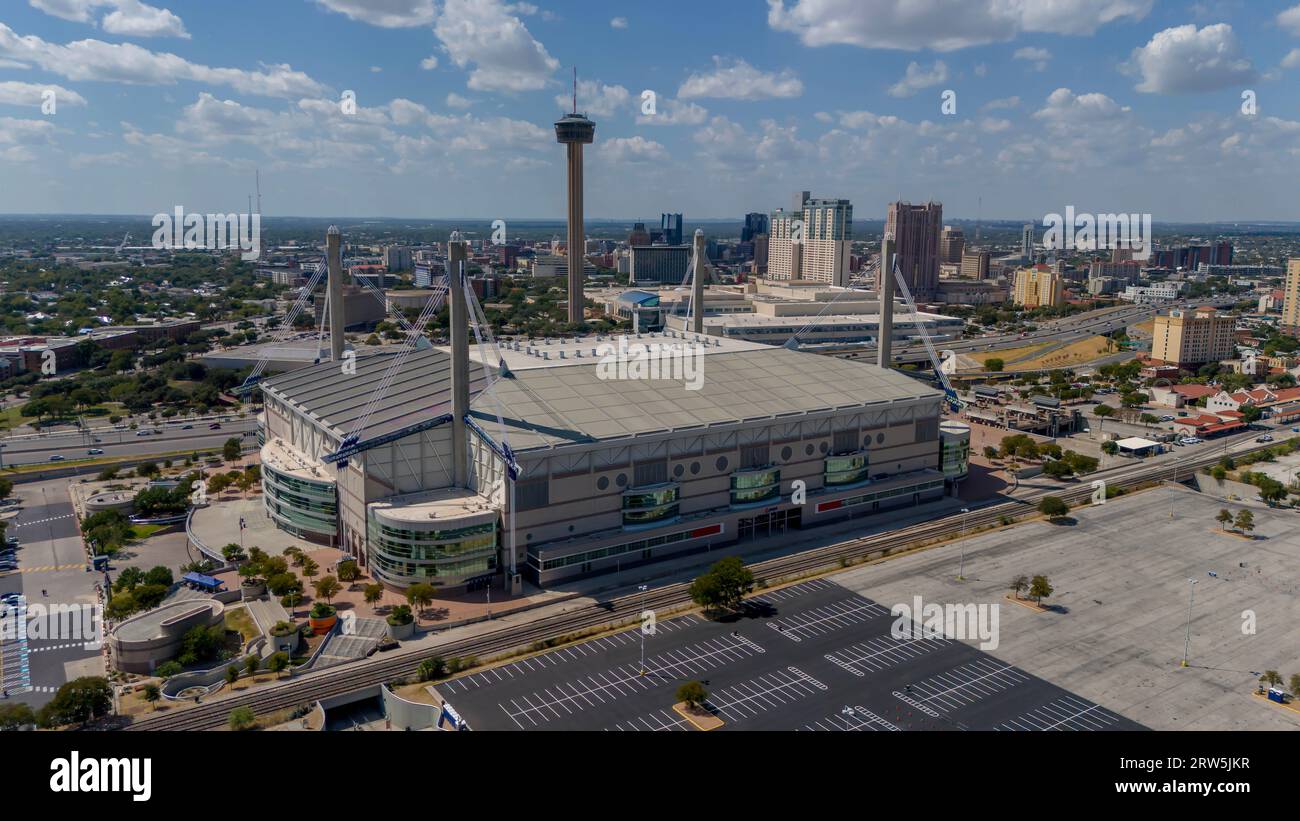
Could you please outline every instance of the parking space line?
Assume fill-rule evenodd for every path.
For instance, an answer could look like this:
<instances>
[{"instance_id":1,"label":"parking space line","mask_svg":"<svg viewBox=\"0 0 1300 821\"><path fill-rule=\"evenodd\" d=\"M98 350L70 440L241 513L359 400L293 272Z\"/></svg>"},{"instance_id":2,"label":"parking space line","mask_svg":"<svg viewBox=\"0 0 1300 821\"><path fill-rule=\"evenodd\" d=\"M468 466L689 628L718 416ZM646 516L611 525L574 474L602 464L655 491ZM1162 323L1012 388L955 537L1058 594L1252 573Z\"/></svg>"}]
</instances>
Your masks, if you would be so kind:
<instances>
[{"instance_id":1,"label":"parking space line","mask_svg":"<svg viewBox=\"0 0 1300 821\"><path fill-rule=\"evenodd\" d=\"M1010 720L998 726L997 730L1018 731L1046 731L1059 730L1092 731L1101 730L1118 722L1121 718L1099 706L1071 696L1065 696Z\"/></svg>"},{"instance_id":2,"label":"parking space line","mask_svg":"<svg viewBox=\"0 0 1300 821\"><path fill-rule=\"evenodd\" d=\"M910 699L895 691L894 695L928 713L927 707L944 712L949 712L984 698L1004 691L1030 680L1029 676L1014 667L991 658L982 658L975 661L936 675L910 686Z\"/></svg>"}]
</instances>

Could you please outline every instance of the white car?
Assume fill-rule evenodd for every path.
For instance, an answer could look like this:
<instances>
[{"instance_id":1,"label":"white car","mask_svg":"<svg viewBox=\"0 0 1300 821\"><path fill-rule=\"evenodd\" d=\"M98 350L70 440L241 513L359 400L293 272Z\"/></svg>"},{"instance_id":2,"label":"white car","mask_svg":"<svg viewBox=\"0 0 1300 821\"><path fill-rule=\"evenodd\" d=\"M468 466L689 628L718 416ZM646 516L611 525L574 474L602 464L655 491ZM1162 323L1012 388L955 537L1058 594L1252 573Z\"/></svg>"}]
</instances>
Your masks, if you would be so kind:
<instances>
[{"instance_id":1,"label":"white car","mask_svg":"<svg viewBox=\"0 0 1300 821\"><path fill-rule=\"evenodd\" d=\"M1179 441L1184 445L1194 445L1202 443L1204 440L1197 437L1185 437Z\"/></svg>"}]
</instances>

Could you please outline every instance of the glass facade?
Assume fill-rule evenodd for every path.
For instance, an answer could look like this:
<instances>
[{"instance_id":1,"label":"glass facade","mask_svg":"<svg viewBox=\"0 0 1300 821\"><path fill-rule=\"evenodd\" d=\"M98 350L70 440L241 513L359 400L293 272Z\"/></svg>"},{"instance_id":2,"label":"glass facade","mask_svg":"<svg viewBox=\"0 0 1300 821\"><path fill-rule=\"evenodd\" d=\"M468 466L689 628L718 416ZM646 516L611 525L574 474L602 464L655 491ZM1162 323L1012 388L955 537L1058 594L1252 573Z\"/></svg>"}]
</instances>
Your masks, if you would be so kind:
<instances>
[{"instance_id":1,"label":"glass facade","mask_svg":"<svg viewBox=\"0 0 1300 821\"><path fill-rule=\"evenodd\" d=\"M854 454L828 457L825 461L824 483L827 488L851 486L862 482L868 479L869 466L866 452Z\"/></svg>"},{"instance_id":2,"label":"glass facade","mask_svg":"<svg viewBox=\"0 0 1300 821\"><path fill-rule=\"evenodd\" d=\"M440 530L413 530L380 520L374 510L369 513L367 527L371 562L376 578L395 586L404 587L419 582L426 582L440 586L460 584L474 577L495 571L498 557L497 524L493 521Z\"/></svg>"},{"instance_id":3,"label":"glass facade","mask_svg":"<svg viewBox=\"0 0 1300 821\"><path fill-rule=\"evenodd\" d=\"M623 495L623 524L625 528L633 528L676 520L679 512L679 486L674 483L627 490Z\"/></svg>"},{"instance_id":4,"label":"glass facade","mask_svg":"<svg viewBox=\"0 0 1300 821\"><path fill-rule=\"evenodd\" d=\"M738 507L760 504L780 497L780 470L775 468L733 472L731 479L731 506Z\"/></svg>"},{"instance_id":5,"label":"glass facade","mask_svg":"<svg viewBox=\"0 0 1300 821\"><path fill-rule=\"evenodd\" d=\"M334 483L312 481L284 474L263 463L262 469L265 509L280 528L300 537L318 540L325 537L332 541L337 537L337 501Z\"/></svg>"},{"instance_id":6,"label":"glass facade","mask_svg":"<svg viewBox=\"0 0 1300 821\"><path fill-rule=\"evenodd\" d=\"M944 436L941 440L941 466L944 477L950 480L963 478L968 474L970 443L969 438L950 437Z\"/></svg>"}]
</instances>

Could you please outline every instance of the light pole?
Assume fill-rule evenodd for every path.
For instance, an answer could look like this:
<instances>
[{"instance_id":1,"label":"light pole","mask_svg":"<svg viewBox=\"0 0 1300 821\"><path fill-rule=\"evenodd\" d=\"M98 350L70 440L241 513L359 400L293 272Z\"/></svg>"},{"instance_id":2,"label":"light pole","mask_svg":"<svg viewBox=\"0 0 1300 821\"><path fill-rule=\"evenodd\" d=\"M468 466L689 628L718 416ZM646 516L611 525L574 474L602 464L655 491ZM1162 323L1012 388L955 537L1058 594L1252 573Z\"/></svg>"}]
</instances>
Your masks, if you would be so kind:
<instances>
[{"instance_id":1,"label":"light pole","mask_svg":"<svg viewBox=\"0 0 1300 821\"><path fill-rule=\"evenodd\" d=\"M1189 585L1189 600L1187 622L1184 656L1181 667L1189 667L1188 660L1190 644L1190 626L1193 600L1194 596L1194 587L1198 582L1193 579L1188 579Z\"/></svg>"},{"instance_id":2,"label":"light pole","mask_svg":"<svg viewBox=\"0 0 1300 821\"><path fill-rule=\"evenodd\" d=\"M965 547L964 538L966 530L966 526L967 516L970 512L969 508L962 508L960 511L962 515L962 520L960 537L961 547L961 560L957 580L964 580L964 553Z\"/></svg>"},{"instance_id":3,"label":"light pole","mask_svg":"<svg viewBox=\"0 0 1300 821\"><path fill-rule=\"evenodd\" d=\"M641 649L640 676L646 676L645 657L645 638L644 619L645 613L644 604L645 594L648 588L648 585L639 585L637 589L641 592L639 627L641 635Z\"/></svg>"}]
</instances>

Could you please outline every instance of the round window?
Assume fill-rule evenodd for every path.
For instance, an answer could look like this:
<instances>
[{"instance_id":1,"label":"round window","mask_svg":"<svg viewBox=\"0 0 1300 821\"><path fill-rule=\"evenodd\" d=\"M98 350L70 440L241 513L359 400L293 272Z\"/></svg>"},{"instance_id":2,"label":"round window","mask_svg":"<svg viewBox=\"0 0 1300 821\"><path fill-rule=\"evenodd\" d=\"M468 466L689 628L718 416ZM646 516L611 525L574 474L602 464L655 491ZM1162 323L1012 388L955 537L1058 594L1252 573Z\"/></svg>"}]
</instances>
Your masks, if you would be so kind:
<instances>
[{"instance_id":1,"label":"round window","mask_svg":"<svg viewBox=\"0 0 1300 821\"><path fill-rule=\"evenodd\" d=\"M683 464L679 464L674 467L673 473L676 478L680 478L685 472L685 468Z\"/></svg>"},{"instance_id":2,"label":"round window","mask_svg":"<svg viewBox=\"0 0 1300 821\"><path fill-rule=\"evenodd\" d=\"M792 455L792 449L787 446L782 449L781 453L781 457L783 461L787 461L791 459Z\"/></svg>"},{"instance_id":3,"label":"round window","mask_svg":"<svg viewBox=\"0 0 1300 821\"><path fill-rule=\"evenodd\" d=\"M726 470L728 465L728 461L726 457L719 457L715 464L716 470L720 472Z\"/></svg>"},{"instance_id":4,"label":"round window","mask_svg":"<svg viewBox=\"0 0 1300 821\"><path fill-rule=\"evenodd\" d=\"M598 479L597 484L598 489L602 491L607 490L610 484L608 477L603 476Z\"/></svg>"},{"instance_id":5,"label":"round window","mask_svg":"<svg viewBox=\"0 0 1300 821\"><path fill-rule=\"evenodd\" d=\"M885 434L883 432L876 434L876 442L878 445L883 443L885 440Z\"/></svg>"},{"instance_id":6,"label":"round window","mask_svg":"<svg viewBox=\"0 0 1300 821\"><path fill-rule=\"evenodd\" d=\"M628 480L626 474L619 474L616 479L616 484L621 488L626 486Z\"/></svg>"},{"instance_id":7,"label":"round window","mask_svg":"<svg viewBox=\"0 0 1300 821\"><path fill-rule=\"evenodd\" d=\"M806 455L810 456L813 455L815 449L813 444L809 443L811 444L806 445L805 450Z\"/></svg>"},{"instance_id":8,"label":"round window","mask_svg":"<svg viewBox=\"0 0 1300 821\"><path fill-rule=\"evenodd\" d=\"M701 469L701 466L699 462L692 462L690 469L691 475L695 475L699 473Z\"/></svg>"},{"instance_id":9,"label":"round window","mask_svg":"<svg viewBox=\"0 0 1300 821\"><path fill-rule=\"evenodd\" d=\"M820 451L824 456L829 450L829 444L825 442L821 442L819 446Z\"/></svg>"}]
</instances>

